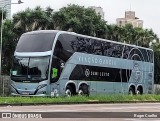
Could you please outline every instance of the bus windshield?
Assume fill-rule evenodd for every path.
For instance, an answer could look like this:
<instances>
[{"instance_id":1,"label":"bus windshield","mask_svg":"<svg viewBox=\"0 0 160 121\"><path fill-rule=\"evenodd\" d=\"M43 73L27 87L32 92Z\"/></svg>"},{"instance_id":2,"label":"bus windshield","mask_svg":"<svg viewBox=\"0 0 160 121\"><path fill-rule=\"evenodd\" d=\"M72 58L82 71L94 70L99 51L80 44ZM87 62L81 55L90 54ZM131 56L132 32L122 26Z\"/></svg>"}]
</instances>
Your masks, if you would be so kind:
<instances>
[{"instance_id":1,"label":"bus windshield","mask_svg":"<svg viewBox=\"0 0 160 121\"><path fill-rule=\"evenodd\" d=\"M13 67L11 72L11 76L12 80L23 81L39 81L46 80L48 76L49 64L49 60L50 56L46 56L44 57L28 57L30 58L24 57L26 58L22 57L15 57L13 63Z\"/></svg>"},{"instance_id":2,"label":"bus windshield","mask_svg":"<svg viewBox=\"0 0 160 121\"><path fill-rule=\"evenodd\" d=\"M43 52L52 50L52 45L54 40L55 34L51 33L40 33L38 34L26 34L21 36L16 48L16 52Z\"/></svg>"}]
</instances>

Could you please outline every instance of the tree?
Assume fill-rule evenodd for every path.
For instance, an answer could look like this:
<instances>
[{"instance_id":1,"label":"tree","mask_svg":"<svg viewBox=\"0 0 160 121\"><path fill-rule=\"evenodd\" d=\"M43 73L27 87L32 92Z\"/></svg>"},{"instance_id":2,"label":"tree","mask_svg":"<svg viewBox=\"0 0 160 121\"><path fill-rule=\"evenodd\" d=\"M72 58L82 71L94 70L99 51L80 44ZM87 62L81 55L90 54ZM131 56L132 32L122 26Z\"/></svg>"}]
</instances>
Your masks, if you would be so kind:
<instances>
[{"instance_id":1,"label":"tree","mask_svg":"<svg viewBox=\"0 0 160 121\"><path fill-rule=\"evenodd\" d=\"M95 37L100 37L104 38L105 37L106 29L107 31L106 21L102 20L100 15L97 15L95 11L93 9L89 8L84 8L83 6L73 5L69 5L66 7L64 7L59 10L59 11L54 13L53 18L53 22L55 26L55 29L63 30L68 31L74 31L74 32L86 35L97 36Z\"/></svg>"},{"instance_id":2,"label":"tree","mask_svg":"<svg viewBox=\"0 0 160 121\"><path fill-rule=\"evenodd\" d=\"M107 25L107 29L106 36L105 38L111 40L121 42L125 42L121 39L123 39L122 36L122 32L123 32L122 28L117 26L118 25L112 24L111 25Z\"/></svg>"},{"instance_id":3,"label":"tree","mask_svg":"<svg viewBox=\"0 0 160 121\"><path fill-rule=\"evenodd\" d=\"M49 7L44 10L40 7L36 7L35 9L29 9L29 8L24 11L19 12L13 16L13 22L15 25L15 29L14 29L17 34L20 35L25 32L43 29L41 30L48 29L55 29L67 31L71 31L82 34L100 37L104 38L105 37L106 29L106 21L102 20L100 15L97 15L95 11L93 9L89 8L84 8L83 6L73 5L69 5L66 7L64 7L59 10L60 11L55 12Z\"/></svg>"},{"instance_id":4,"label":"tree","mask_svg":"<svg viewBox=\"0 0 160 121\"><path fill-rule=\"evenodd\" d=\"M2 74L10 74L8 73L11 66L11 62L10 59L11 55L13 55L12 47L10 47L14 44L9 42L12 42L8 39L12 39L13 36L12 35L10 29L14 27L12 26L11 28L11 24L10 22L12 21L8 20L4 20L6 19L6 11L3 11L3 26L2 31L3 29L2 33L3 31L2 35L3 34L2 42L1 45L3 42L2 53L1 51L2 57L2 64L1 62L2 66L1 64L2 70ZM0 9L0 18L2 18L2 9ZM1 19L0 22L2 23Z\"/></svg>"},{"instance_id":5,"label":"tree","mask_svg":"<svg viewBox=\"0 0 160 121\"><path fill-rule=\"evenodd\" d=\"M13 22L15 25L14 30L19 36L24 33L29 31L45 29L48 29L49 24L51 20L52 12L53 12L51 8L49 6L46 10L46 11L41 8L41 7L38 6L34 9L33 10L28 8L24 11L18 12L17 14L13 15Z\"/></svg>"},{"instance_id":6,"label":"tree","mask_svg":"<svg viewBox=\"0 0 160 121\"><path fill-rule=\"evenodd\" d=\"M124 42L130 44L146 47L149 47L149 43L153 41L153 40L157 40L158 42L158 38L157 36L153 31L152 29L146 29L135 27L135 28L130 24L126 24L125 26L119 27L116 25L108 25L107 28L106 38L114 41Z\"/></svg>"},{"instance_id":7,"label":"tree","mask_svg":"<svg viewBox=\"0 0 160 121\"><path fill-rule=\"evenodd\" d=\"M9 74L12 63L11 59L14 53L16 41L15 41L17 37L15 33L13 31L14 25L11 20L5 20L4 24L3 25L3 40L2 55L2 73L5 74Z\"/></svg>"}]
</instances>

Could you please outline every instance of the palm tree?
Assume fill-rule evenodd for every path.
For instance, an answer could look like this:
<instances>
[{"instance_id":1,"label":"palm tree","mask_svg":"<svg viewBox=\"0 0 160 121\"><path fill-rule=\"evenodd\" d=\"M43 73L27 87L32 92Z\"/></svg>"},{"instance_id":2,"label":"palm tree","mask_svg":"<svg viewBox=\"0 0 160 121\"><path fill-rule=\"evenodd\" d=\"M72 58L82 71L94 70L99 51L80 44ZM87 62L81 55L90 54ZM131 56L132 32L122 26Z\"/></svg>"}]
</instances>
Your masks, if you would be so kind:
<instances>
[{"instance_id":1,"label":"palm tree","mask_svg":"<svg viewBox=\"0 0 160 121\"><path fill-rule=\"evenodd\" d=\"M54 14L54 10L50 7L47 7L45 11L46 18L48 23L46 23L46 29L54 29L54 23L52 22L52 18Z\"/></svg>"},{"instance_id":2,"label":"palm tree","mask_svg":"<svg viewBox=\"0 0 160 121\"><path fill-rule=\"evenodd\" d=\"M115 41L120 41L120 27L117 27L119 26L112 24L114 25L107 25L106 39L112 40Z\"/></svg>"},{"instance_id":3,"label":"palm tree","mask_svg":"<svg viewBox=\"0 0 160 121\"><path fill-rule=\"evenodd\" d=\"M17 34L20 36L21 34L31 30L32 26L31 28L32 21L31 23L31 18L30 18L32 11L32 10L28 8L24 11L18 12L17 14L13 15L13 22L15 26L14 25L14 30L16 33Z\"/></svg>"},{"instance_id":4,"label":"palm tree","mask_svg":"<svg viewBox=\"0 0 160 121\"><path fill-rule=\"evenodd\" d=\"M29 9L29 8L24 11L19 12L13 16L13 23L15 24L15 28L14 26L16 33L17 31L20 36L23 33L30 31L36 30L47 29L50 27L52 12L51 8L48 7L46 10L43 10L41 7L37 6L36 8L32 10L33 9Z\"/></svg>"}]
</instances>

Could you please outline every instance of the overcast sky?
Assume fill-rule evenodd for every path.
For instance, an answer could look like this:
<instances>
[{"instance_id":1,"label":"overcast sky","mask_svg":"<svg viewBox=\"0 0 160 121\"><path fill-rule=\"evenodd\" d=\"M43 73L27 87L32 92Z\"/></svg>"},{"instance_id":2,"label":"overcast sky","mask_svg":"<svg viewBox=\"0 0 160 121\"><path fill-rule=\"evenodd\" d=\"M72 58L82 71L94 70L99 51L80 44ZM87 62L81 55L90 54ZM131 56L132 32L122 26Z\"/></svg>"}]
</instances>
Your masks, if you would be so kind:
<instances>
[{"instance_id":1,"label":"overcast sky","mask_svg":"<svg viewBox=\"0 0 160 121\"><path fill-rule=\"evenodd\" d=\"M93 6L102 7L104 12L105 12L105 19L109 24L116 23L116 18L119 18L124 17L125 14L123 13L127 10L131 10L130 9L136 12L136 17L137 17L144 21L144 28L148 28L148 29L152 28L155 33L160 37L160 0L21 0L25 3L19 5L15 4L12 4L11 9L11 11L12 15L17 12L23 10L24 10L29 7L30 8L35 8L36 6L40 6L43 8L45 8L49 6L55 10L56 11L61 8L68 5L69 4L76 4L87 7L89 6ZM17 0L12 0L12 3L19 1Z\"/></svg>"}]
</instances>

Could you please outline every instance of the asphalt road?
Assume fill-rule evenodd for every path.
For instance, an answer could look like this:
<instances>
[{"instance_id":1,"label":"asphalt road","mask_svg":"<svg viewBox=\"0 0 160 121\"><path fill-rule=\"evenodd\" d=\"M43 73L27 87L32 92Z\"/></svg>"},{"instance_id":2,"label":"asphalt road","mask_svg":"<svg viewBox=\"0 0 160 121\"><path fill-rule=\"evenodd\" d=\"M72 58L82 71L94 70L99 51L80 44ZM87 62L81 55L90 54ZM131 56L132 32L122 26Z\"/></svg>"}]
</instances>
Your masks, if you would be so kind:
<instances>
[{"instance_id":1,"label":"asphalt road","mask_svg":"<svg viewBox=\"0 0 160 121\"><path fill-rule=\"evenodd\" d=\"M134 104L128 103L130 104L89 104L69 105L50 105L30 106L1 106L0 109L0 117L4 117L0 119L0 121L51 121L109 121L156 121L160 121L160 103L132 103ZM20 118L31 118L29 119L23 119L23 120ZM8 117L12 117L12 119L6 118ZM8 114L5 113L7 112ZM38 118L43 118L41 119Z\"/></svg>"}]
</instances>

